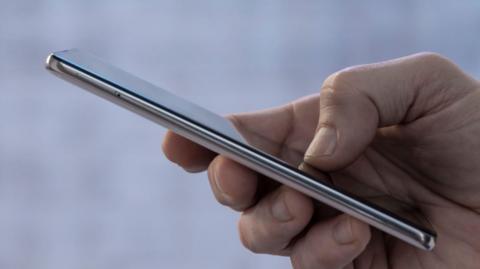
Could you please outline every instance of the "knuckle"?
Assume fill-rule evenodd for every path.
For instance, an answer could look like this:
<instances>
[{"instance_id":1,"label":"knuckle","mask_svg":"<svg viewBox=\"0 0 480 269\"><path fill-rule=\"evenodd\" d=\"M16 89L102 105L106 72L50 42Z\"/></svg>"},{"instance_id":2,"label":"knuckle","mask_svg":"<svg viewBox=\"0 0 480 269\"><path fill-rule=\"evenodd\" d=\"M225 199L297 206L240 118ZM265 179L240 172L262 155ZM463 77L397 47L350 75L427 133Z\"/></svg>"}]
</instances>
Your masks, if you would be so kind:
<instances>
[{"instance_id":1,"label":"knuckle","mask_svg":"<svg viewBox=\"0 0 480 269\"><path fill-rule=\"evenodd\" d=\"M356 75L355 73L356 67L345 69L332 74L327 77L324 82L322 88L322 93L326 89L325 93L334 95L349 90L356 79Z\"/></svg>"},{"instance_id":2,"label":"knuckle","mask_svg":"<svg viewBox=\"0 0 480 269\"><path fill-rule=\"evenodd\" d=\"M422 53L415 54L414 57L415 57L420 61L429 66L450 66L454 64L450 61L450 60L443 56L437 53L433 52L420 52Z\"/></svg>"},{"instance_id":3,"label":"knuckle","mask_svg":"<svg viewBox=\"0 0 480 269\"><path fill-rule=\"evenodd\" d=\"M332 74L327 77L323 83L320 95L320 99L325 98L338 99L346 95L351 95L357 92L359 90L355 87L361 82L362 77L369 67L367 65L363 66L355 66L344 69Z\"/></svg>"},{"instance_id":4,"label":"knuckle","mask_svg":"<svg viewBox=\"0 0 480 269\"><path fill-rule=\"evenodd\" d=\"M463 72L451 61L447 58L437 53L429 52L424 52L413 55L413 60L415 67L418 71L417 75L413 79L413 84L416 89L431 93L436 93L440 90L450 89L452 85L450 83L457 81L458 78L466 78Z\"/></svg>"},{"instance_id":5,"label":"knuckle","mask_svg":"<svg viewBox=\"0 0 480 269\"><path fill-rule=\"evenodd\" d=\"M358 80L358 75L355 68L352 68L344 70L335 73L329 76L324 82L321 89L320 96L320 108L324 113L328 110L337 107L342 106L350 100L352 96L356 95L359 91L352 85L356 85L355 81Z\"/></svg>"},{"instance_id":6,"label":"knuckle","mask_svg":"<svg viewBox=\"0 0 480 269\"><path fill-rule=\"evenodd\" d=\"M437 53L429 52L423 52L418 54L414 55L420 70L419 74L423 77L424 82L433 82L444 79L448 77L456 76L461 72L455 64L447 58Z\"/></svg>"}]
</instances>

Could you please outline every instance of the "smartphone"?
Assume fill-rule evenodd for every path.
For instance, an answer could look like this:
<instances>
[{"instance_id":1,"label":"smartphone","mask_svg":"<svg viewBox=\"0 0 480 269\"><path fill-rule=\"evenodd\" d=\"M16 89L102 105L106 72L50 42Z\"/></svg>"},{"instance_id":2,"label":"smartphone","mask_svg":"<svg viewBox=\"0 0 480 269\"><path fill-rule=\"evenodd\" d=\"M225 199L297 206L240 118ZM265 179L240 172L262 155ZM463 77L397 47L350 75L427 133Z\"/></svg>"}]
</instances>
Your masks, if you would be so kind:
<instances>
[{"instance_id":1,"label":"smartphone","mask_svg":"<svg viewBox=\"0 0 480 269\"><path fill-rule=\"evenodd\" d=\"M116 104L126 108L171 130L184 137L217 153L225 156L265 176L299 191L319 202L359 219L378 229L407 243L424 250L432 250L435 245L436 235L428 221L418 210L387 195L371 197L363 197L351 190L365 190L370 187L358 184L348 190L332 183L327 174L310 167L304 163L285 160L262 147L257 138L252 139L252 135L238 128L225 118L128 73L106 63L94 56L76 49L54 52L47 57L46 67L56 75Z\"/></svg>"}]
</instances>

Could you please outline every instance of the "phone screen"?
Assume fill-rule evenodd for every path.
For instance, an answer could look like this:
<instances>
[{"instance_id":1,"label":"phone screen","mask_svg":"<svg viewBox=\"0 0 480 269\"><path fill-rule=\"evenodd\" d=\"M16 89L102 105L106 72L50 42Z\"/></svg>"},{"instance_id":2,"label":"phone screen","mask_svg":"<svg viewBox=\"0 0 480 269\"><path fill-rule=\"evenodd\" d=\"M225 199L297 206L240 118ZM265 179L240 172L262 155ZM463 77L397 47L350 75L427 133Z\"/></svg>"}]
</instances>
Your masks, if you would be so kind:
<instances>
[{"instance_id":1,"label":"phone screen","mask_svg":"<svg viewBox=\"0 0 480 269\"><path fill-rule=\"evenodd\" d=\"M53 56L71 67L99 80L122 90L146 102L197 124L237 144L251 148L279 162L293 170L297 171L323 184L361 201L368 205L379 209L394 217L412 225L429 234L434 235L427 220L416 208L404 202L397 200L376 188L368 185L352 176L336 177L318 170L303 162L304 148L292 148L285 145L280 141L273 141L264 133L258 133L249 127L231 121L202 107L176 96L171 93L104 62L89 54L76 50L56 52ZM314 126L309 137L313 138ZM268 117L264 124L268 125ZM319 210L326 210L324 206Z\"/></svg>"}]
</instances>

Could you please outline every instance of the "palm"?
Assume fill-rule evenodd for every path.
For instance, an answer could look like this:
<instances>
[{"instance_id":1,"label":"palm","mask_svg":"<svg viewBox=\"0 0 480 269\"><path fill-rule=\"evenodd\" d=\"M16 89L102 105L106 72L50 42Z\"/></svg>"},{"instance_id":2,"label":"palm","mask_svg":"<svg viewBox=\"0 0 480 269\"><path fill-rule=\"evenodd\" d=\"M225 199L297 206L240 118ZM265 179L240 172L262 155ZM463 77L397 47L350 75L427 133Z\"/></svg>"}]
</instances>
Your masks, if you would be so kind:
<instances>
[{"instance_id":1,"label":"palm","mask_svg":"<svg viewBox=\"0 0 480 269\"><path fill-rule=\"evenodd\" d=\"M480 145L476 145L473 140L468 141L458 133L463 126L480 130L480 126L463 121L455 121L449 126L445 126L442 111L418 123L379 129L377 135L372 143L358 159L342 170L330 173L334 183L348 185L353 179L366 184L377 190L387 193L406 203L415 205L429 220L438 234L438 246L431 252L423 251L391 238L378 231L373 232L372 240L365 250L354 262L355 268L385 268L386 266L394 268L438 268L442 266L449 268L464 268L480 262L461 258L475 257L469 253L480 251L480 242L471 236L477 232L474 227L480 227L480 217L478 210L480 199L473 193L480 191L480 186L474 186L474 176L480 174L474 163L463 162L458 164L464 148L472 151L471 147L476 146L480 151ZM315 127L318 120L318 95L303 99L283 108L262 112L233 116L233 121L246 137L255 144L286 159L295 160L302 157L315 132ZM462 103L459 107L468 107L468 103ZM258 139L258 134L267 139ZM440 136L442 143L437 143ZM466 264L455 264L459 261ZM454 175L451 171L458 171Z\"/></svg>"}]
</instances>

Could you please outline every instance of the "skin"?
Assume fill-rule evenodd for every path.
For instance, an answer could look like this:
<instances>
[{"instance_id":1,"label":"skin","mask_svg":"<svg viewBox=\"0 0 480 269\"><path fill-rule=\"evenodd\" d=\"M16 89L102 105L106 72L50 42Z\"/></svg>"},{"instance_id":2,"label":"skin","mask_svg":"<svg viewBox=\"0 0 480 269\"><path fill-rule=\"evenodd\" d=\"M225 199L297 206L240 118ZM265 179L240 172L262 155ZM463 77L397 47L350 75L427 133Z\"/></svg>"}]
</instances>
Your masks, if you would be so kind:
<instances>
[{"instance_id":1,"label":"skin","mask_svg":"<svg viewBox=\"0 0 480 269\"><path fill-rule=\"evenodd\" d=\"M293 268L480 268L480 130L480 84L442 56L430 53L422 53L385 62L347 68L331 75L325 81L319 94L306 97L283 106L263 111L233 115L228 117L244 135L259 134L263 139L249 138L257 145L283 158L302 159L311 166L326 172L336 184L348 187L359 181L379 192L393 196L404 203L413 206L428 218L438 235L437 245L432 252L420 250L387 235L345 214L335 213L325 207L314 207L311 199L296 191L278 184L235 162L211 152L171 132L164 139L163 150L168 159L191 172L199 172L207 169L213 193L220 203L241 212L238 228L242 243L253 252L290 256Z\"/></svg>"}]
</instances>

